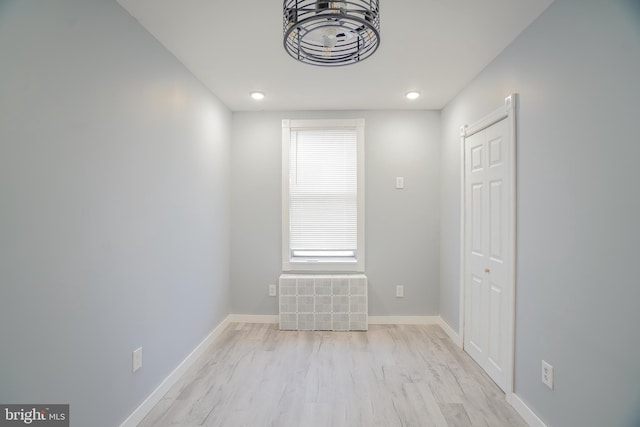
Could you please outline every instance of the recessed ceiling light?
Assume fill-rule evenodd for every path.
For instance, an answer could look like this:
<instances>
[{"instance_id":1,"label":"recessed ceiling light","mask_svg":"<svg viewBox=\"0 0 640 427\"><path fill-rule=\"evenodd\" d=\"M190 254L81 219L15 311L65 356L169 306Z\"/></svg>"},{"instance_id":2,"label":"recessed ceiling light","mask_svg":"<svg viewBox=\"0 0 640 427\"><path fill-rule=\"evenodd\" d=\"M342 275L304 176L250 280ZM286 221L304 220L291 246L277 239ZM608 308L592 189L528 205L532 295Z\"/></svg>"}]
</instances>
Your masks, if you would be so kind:
<instances>
[{"instance_id":1,"label":"recessed ceiling light","mask_svg":"<svg viewBox=\"0 0 640 427\"><path fill-rule=\"evenodd\" d=\"M410 100L414 100L420 97L420 93L416 91L412 91L405 94L406 98Z\"/></svg>"},{"instance_id":2,"label":"recessed ceiling light","mask_svg":"<svg viewBox=\"0 0 640 427\"><path fill-rule=\"evenodd\" d=\"M264 99L265 96L264 93L256 91L251 93L251 97L255 100L260 100Z\"/></svg>"}]
</instances>

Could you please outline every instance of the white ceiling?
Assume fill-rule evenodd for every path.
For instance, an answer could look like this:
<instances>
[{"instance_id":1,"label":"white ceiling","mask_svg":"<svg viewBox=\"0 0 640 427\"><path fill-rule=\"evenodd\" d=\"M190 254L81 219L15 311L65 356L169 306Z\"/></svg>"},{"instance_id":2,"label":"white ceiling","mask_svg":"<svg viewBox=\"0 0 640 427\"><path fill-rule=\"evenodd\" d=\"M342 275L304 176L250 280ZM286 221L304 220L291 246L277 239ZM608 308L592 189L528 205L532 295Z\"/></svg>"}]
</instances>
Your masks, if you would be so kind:
<instances>
[{"instance_id":1,"label":"white ceiling","mask_svg":"<svg viewBox=\"0 0 640 427\"><path fill-rule=\"evenodd\" d=\"M233 111L270 110L421 109L441 109L521 32L551 4L552 0L380 0L381 32L381 45L373 56L359 64L330 68L298 63L285 52L282 41L282 0L117 0L132 15ZM411 102L403 96L409 90L421 91L422 97ZM249 93L256 90L264 92L267 98L258 102L250 98Z\"/></svg>"}]
</instances>

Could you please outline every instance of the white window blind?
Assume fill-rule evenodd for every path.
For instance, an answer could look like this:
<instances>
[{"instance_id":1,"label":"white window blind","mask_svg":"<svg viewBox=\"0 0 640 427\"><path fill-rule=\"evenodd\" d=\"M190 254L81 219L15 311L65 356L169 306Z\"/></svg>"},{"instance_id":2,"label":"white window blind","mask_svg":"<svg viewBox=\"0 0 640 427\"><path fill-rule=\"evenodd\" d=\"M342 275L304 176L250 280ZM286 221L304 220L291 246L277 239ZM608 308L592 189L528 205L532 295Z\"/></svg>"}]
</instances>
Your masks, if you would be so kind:
<instances>
[{"instance_id":1,"label":"white window blind","mask_svg":"<svg viewBox=\"0 0 640 427\"><path fill-rule=\"evenodd\" d=\"M355 129L323 129L291 130L289 153L289 245L291 257L331 258L356 257L358 246L358 163L357 133Z\"/></svg>"}]
</instances>

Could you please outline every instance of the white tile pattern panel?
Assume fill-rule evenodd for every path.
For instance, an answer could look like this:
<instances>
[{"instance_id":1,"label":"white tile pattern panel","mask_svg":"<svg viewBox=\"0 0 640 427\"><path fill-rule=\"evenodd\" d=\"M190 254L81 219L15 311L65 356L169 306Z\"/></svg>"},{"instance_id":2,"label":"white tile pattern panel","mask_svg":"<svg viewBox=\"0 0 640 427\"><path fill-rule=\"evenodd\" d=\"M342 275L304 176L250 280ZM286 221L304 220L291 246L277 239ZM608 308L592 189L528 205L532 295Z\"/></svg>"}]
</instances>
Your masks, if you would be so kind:
<instances>
[{"instance_id":1,"label":"white tile pattern panel","mask_svg":"<svg viewBox=\"0 0 640 427\"><path fill-rule=\"evenodd\" d=\"M285 274L280 276L279 283L280 330L333 330L337 331L356 330L368 330L368 320L367 277L363 274L319 275L303 275Z\"/></svg>"},{"instance_id":2,"label":"white tile pattern panel","mask_svg":"<svg viewBox=\"0 0 640 427\"><path fill-rule=\"evenodd\" d=\"M280 295L291 295L295 296L296 294L296 280L294 279L286 279L280 281Z\"/></svg>"},{"instance_id":3,"label":"white tile pattern panel","mask_svg":"<svg viewBox=\"0 0 640 427\"><path fill-rule=\"evenodd\" d=\"M318 330L331 330L332 326L332 314L330 313L315 313L315 329ZM280 329L284 329L286 328L282 328Z\"/></svg>"},{"instance_id":4,"label":"white tile pattern panel","mask_svg":"<svg viewBox=\"0 0 640 427\"><path fill-rule=\"evenodd\" d=\"M315 295L315 313L332 313L332 298L330 295L326 295L320 294L322 295Z\"/></svg>"},{"instance_id":5,"label":"white tile pattern panel","mask_svg":"<svg viewBox=\"0 0 640 427\"><path fill-rule=\"evenodd\" d=\"M283 313L279 315L280 319L280 328L286 330L293 330L297 329L297 313Z\"/></svg>"},{"instance_id":6,"label":"white tile pattern panel","mask_svg":"<svg viewBox=\"0 0 640 427\"><path fill-rule=\"evenodd\" d=\"M287 313L292 312L296 313L298 311L297 308L297 300L296 296L284 295L281 294L280 303L280 312L282 312Z\"/></svg>"},{"instance_id":7,"label":"white tile pattern panel","mask_svg":"<svg viewBox=\"0 0 640 427\"><path fill-rule=\"evenodd\" d=\"M333 303L332 312L339 313L348 313L349 311L349 297L345 295L334 295L333 298Z\"/></svg>"},{"instance_id":8,"label":"white tile pattern panel","mask_svg":"<svg viewBox=\"0 0 640 427\"><path fill-rule=\"evenodd\" d=\"M349 307L350 307L349 311L352 313L362 313L367 311L367 303L365 295L350 295L349 298Z\"/></svg>"},{"instance_id":9,"label":"white tile pattern panel","mask_svg":"<svg viewBox=\"0 0 640 427\"><path fill-rule=\"evenodd\" d=\"M304 295L298 295L297 299L298 303L297 309L298 313L315 313L315 299L313 295Z\"/></svg>"}]
</instances>

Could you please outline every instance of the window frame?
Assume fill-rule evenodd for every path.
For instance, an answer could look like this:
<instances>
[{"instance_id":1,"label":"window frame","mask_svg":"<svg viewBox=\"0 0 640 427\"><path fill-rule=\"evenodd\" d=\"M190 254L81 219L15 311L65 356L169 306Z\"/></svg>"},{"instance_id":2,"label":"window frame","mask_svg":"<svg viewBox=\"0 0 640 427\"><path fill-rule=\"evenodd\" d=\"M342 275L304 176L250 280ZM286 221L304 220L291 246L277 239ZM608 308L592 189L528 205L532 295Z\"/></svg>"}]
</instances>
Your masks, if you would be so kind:
<instances>
[{"instance_id":1,"label":"window frame","mask_svg":"<svg viewBox=\"0 0 640 427\"><path fill-rule=\"evenodd\" d=\"M365 135L364 129L365 119L326 119L292 120L284 119L282 123L282 271L287 272L364 272L365 260L365 227L364 223L365 193L364 153ZM300 130L312 130L315 129L356 129L357 147L356 165L357 177L357 247L355 258L347 259L300 257L295 259L291 257L290 240L289 201L289 170L291 131Z\"/></svg>"}]
</instances>

